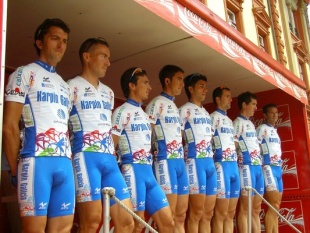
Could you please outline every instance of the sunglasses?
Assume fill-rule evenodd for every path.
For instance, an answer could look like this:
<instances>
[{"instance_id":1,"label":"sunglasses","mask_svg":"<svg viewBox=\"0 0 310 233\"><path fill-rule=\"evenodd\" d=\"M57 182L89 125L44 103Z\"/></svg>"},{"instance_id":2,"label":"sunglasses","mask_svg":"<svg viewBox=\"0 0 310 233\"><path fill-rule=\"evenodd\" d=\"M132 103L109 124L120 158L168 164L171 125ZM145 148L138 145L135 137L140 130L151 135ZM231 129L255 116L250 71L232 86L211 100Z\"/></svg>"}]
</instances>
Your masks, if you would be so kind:
<instances>
[{"instance_id":1,"label":"sunglasses","mask_svg":"<svg viewBox=\"0 0 310 233\"><path fill-rule=\"evenodd\" d=\"M193 73L188 80L188 84L189 83L192 81L193 77L194 77L199 73Z\"/></svg>"},{"instance_id":2,"label":"sunglasses","mask_svg":"<svg viewBox=\"0 0 310 233\"><path fill-rule=\"evenodd\" d=\"M129 79L129 81L130 83L135 75L143 73L143 70L140 68L136 68L132 73Z\"/></svg>"},{"instance_id":3,"label":"sunglasses","mask_svg":"<svg viewBox=\"0 0 310 233\"><path fill-rule=\"evenodd\" d=\"M92 38L88 40L88 44L85 47L84 52L88 52L91 47L95 44L100 43L106 45L108 48L108 43L103 37L100 37L96 38Z\"/></svg>"}]
</instances>

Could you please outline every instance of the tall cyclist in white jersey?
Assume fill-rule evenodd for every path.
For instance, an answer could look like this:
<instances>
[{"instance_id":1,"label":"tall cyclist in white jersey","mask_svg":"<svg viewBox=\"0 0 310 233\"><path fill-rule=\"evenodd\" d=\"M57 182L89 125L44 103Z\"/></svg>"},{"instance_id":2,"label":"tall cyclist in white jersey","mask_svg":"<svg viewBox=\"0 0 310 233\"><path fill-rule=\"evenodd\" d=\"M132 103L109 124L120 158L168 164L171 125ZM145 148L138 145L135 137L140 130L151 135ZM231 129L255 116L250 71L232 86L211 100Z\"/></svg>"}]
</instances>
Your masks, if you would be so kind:
<instances>
[{"instance_id":1,"label":"tall cyclist in white jersey","mask_svg":"<svg viewBox=\"0 0 310 233\"><path fill-rule=\"evenodd\" d=\"M4 148L11 170L11 176L17 178L17 185L18 199L22 221L22 229L23 233L42 232L50 232L69 233L73 223L73 216L75 204L74 186L68 128L69 112L71 108L69 86L56 72L56 66L61 60L66 50L70 29L61 19L47 19L35 30L34 43L39 59L34 62L19 68L11 75L5 91L5 100L3 128L4 142ZM17 157L20 156L19 163Z\"/></svg>"},{"instance_id":2,"label":"tall cyclist in white jersey","mask_svg":"<svg viewBox=\"0 0 310 233\"><path fill-rule=\"evenodd\" d=\"M131 199L134 211L143 219L145 210L156 223L159 233L173 233L173 221L171 212L168 201L164 193L158 184L153 173L152 168L151 139L152 129L147 115L142 108L142 101L147 100L151 87L145 71L140 68L134 67L126 70L121 77L120 82L126 102L115 110L112 117L112 121L113 125L112 130L115 146L119 146L121 165L122 174L130 191ZM142 229L142 225L138 220L135 223L134 233L140 233Z\"/></svg>"},{"instance_id":3,"label":"tall cyclist in white jersey","mask_svg":"<svg viewBox=\"0 0 310 233\"><path fill-rule=\"evenodd\" d=\"M248 192L245 187L250 186L255 188L259 194L264 195L264 181L262 169L262 157L260 153L260 148L255 127L250 119L254 114L257 109L257 96L250 92L243 92L238 97L238 106L240 110L240 115L233 121L235 137L234 138L237 150L238 150L238 157L239 171L241 183L241 192L239 200L240 204L237 219L239 232L244 233L248 232L247 226L248 212ZM252 191L252 208L251 212L252 218L252 233L261 233L260 215L262 199Z\"/></svg>"},{"instance_id":4,"label":"tall cyclist in white jersey","mask_svg":"<svg viewBox=\"0 0 310 233\"><path fill-rule=\"evenodd\" d=\"M217 196L213 220L212 223L212 231L219 233L233 233L234 229L234 218L240 192L240 179L237 162L237 155L234 140L234 129L232 120L227 115L227 110L231 108L232 97L229 87L221 86L214 89L212 96L216 109L211 115L212 123L214 130L213 143L214 155L214 159L217 175Z\"/></svg>"},{"instance_id":5,"label":"tall cyclist in white jersey","mask_svg":"<svg viewBox=\"0 0 310 233\"><path fill-rule=\"evenodd\" d=\"M165 65L159 73L159 78L164 91L149 103L146 108L146 113L148 114L153 130L153 139L155 154L153 166L156 178L167 197L173 214L175 224L175 228L174 232L179 233L185 232L184 226L188 204L188 179L184 159L184 155L182 141L182 125L178 109L175 104L174 101L175 96L180 95L183 87L184 72L180 67L173 65Z\"/></svg>"},{"instance_id":6,"label":"tall cyclist in white jersey","mask_svg":"<svg viewBox=\"0 0 310 233\"><path fill-rule=\"evenodd\" d=\"M77 206L81 224L80 229L81 233L97 232L102 216L102 188L107 187L113 187L115 190L115 196L123 202L127 207L131 208L130 196L125 182L118 168L114 151L114 145L111 134L112 128L111 119L114 102L114 93L109 87L100 82L99 78L104 77L110 64L110 51L108 42L104 38L100 37L98 38L90 38L84 41L80 47L79 54L82 65L82 73L68 82L72 92L73 106L70 116L70 127L72 139L73 164L75 177ZM115 227L114 232L116 233L133 231L133 218L118 204L111 200L110 205L110 214Z\"/></svg>"},{"instance_id":7,"label":"tall cyclist in white jersey","mask_svg":"<svg viewBox=\"0 0 310 233\"><path fill-rule=\"evenodd\" d=\"M185 159L189 182L189 203L187 221L187 232L196 233L211 233L211 224L216 197L217 184L216 183L216 172L213 159L212 140L213 131L211 122L211 118L209 114L201 104L205 100L207 91L207 77L198 73L194 73L189 75L184 79L185 91L189 101L180 107L180 114L182 123L184 126L184 130L183 135L185 143Z\"/></svg>"},{"instance_id":8,"label":"tall cyclist in white jersey","mask_svg":"<svg viewBox=\"0 0 310 233\"><path fill-rule=\"evenodd\" d=\"M283 190L282 171L282 158L281 141L276 127L279 116L278 110L276 105L272 103L263 106L263 115L265 119L265 122L257 128L257 132L258 138L260 142L261 148L261 153L263 156L263 170L265 182L265 196L267 200L275 209L279 211L282 197ZM266 233L278 233L278 217L276 213L270 208L268 208L265 217L265 229Z\"/></svg>"}]
</instances>

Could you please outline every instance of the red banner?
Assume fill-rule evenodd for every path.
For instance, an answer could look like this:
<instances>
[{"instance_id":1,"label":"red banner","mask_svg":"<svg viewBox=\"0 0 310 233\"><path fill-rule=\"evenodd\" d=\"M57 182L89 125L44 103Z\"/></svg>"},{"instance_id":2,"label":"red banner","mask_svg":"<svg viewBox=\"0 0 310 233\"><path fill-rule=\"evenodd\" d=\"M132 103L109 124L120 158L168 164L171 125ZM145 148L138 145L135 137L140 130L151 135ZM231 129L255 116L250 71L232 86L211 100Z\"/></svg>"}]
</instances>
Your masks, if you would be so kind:
<instances>
[{"instance_id":1,"label":"red banner","mask_svg":"<svg viewBox=\"0 0 310 233\"><path fill-rule=\"evenodd\" d=\"M167 21L186 32L210 47L259 76L299 100L303 103L307 104L308 101L306 91L294 83L287 79L285 77L251 54L233 40L215 28L199 16L176 1L172 0L160 1L162 0L135 0L135 1ZM214 18L219 17L210 11L209 13L213 15Z\"/></svg>"}]
</instances>

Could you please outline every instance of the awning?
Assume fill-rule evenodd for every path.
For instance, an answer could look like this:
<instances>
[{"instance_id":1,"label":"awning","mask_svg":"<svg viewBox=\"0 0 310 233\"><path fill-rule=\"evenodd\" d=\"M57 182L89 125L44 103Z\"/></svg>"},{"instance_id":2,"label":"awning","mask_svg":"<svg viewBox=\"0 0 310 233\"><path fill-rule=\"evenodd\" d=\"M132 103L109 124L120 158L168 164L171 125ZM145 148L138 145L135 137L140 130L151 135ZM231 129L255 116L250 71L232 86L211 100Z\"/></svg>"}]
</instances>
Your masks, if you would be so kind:
<instances>
[{"instance_id":1,"label":"awning","mask_svg":"<svg viewBox=\"0 0 310 233\"><path fill-rule=\"evenodd\" d=\"M229 58L257 75L277 87L299 100L304 104L308 103L305 83L291 72L281 65L268 54L264 52L238 32L232 30L229 25L211 11L203 4L197 1L190 1L156 0L134 0L138 3L177 27L181 29L215 50L219 53ZM217 28L212 25L218 26Z\"/></svg>"}]
</instances>

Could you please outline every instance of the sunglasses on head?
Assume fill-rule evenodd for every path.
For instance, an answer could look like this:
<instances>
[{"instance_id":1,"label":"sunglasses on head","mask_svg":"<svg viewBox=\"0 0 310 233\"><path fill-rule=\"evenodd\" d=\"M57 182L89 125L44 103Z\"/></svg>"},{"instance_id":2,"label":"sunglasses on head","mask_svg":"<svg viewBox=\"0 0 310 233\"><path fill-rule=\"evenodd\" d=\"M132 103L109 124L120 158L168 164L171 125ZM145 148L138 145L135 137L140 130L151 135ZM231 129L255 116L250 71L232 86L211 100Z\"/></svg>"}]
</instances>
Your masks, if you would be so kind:
<instances>
[{"instance_id":1,"label":"sunglasses on head","mask_svg":"<svg viewBox=\"0 0 310 233\"><path fill-rule=\"evenodd\" d=\"M89 39L89 43L88 44L85 48L84 52L88 52L89 49L95 44L99 42L103 42L101 43L108 45L107 41L102 37L97 37L99 38L93 38Z\"/></svg>"},{"instance_id":2,"label":"sunglasses on head","mask_svg":"<svg viewBox=\"0 0 310 233\"><path fill-rule=\"evenodd\" d=\"M132 73L129 79L130 83L131 82L133 78L136 74L140 74L144 72L143 71L141 68L136 68Z\"/></svg>"}]
</instances>

